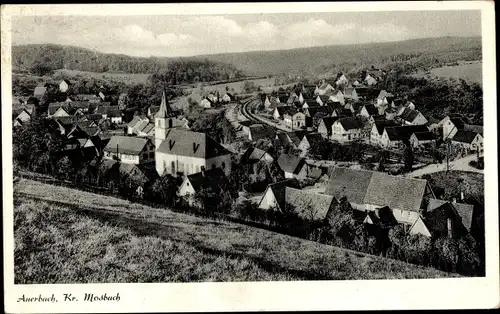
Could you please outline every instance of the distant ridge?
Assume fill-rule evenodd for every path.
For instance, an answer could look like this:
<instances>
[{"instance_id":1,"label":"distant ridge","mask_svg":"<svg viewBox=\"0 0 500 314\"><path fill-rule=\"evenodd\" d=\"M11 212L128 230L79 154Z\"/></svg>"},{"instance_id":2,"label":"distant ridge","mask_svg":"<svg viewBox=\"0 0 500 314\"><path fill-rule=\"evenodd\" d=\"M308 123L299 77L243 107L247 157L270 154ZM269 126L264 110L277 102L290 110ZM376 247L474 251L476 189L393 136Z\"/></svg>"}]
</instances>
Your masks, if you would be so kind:
<instances>
[{"instance_id":1,"label":"distant ridge","mask_svg":"<svg viewBox=\"0 0 500 314\"><path fill-rule=\"evenodd\" d=\"M447 36L443 37L424 38L390 42L322 46L281 50L256 51L201 55L189 57L134 57L122 54L113 54L97 52L84 48L54 44L40 44L20 45L12 47L13 67L18 68L26 67L36 61L41 62L50 62L55 68L61 68L69 66L83 71L104 72L105 68L99 68L98 63L103 63L103 59L112 64L120 64L112 71L122 71L132 73L149 73L166 66L173 61L194 60L208 60L222 64L229 64L250 75L309 74L315 74L324 73L334 68L338 71L346 71L355 67L398 61L397 55L404 59L423 59L435 57L440 60L472 60L481 58L481 37L459 37ZM83 59L83 64L75 62L75 55ZM49 52L45 55L40 57L41 51ZM140 72L139 69L146 69L147 71Z\"/></svg>"}]
</instances>

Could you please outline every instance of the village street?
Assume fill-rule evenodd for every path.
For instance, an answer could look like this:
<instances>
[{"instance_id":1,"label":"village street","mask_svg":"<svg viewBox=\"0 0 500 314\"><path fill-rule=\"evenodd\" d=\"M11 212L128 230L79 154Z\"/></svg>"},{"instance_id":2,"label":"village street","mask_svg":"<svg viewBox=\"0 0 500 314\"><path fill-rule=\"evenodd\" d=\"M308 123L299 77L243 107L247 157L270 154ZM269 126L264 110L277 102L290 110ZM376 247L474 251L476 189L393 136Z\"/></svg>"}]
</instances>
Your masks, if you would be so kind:
<instances>
[{"instance_id":1,"label":"village street","mask_svg":"<svg viewBox=\"0 0 500 314\"><path fill-rule=\"evenodd\" d=\"M468 156L449 162L449 170L457 170L471 172L482 173L483 175L484 171L470 166L469 162L474 160L478 157L475 155L468 155ZM446 171L446 162L439 164L431 164L422 168L407 174L407 176L414 177L419 177L423 175L442 171Z\"/></svg>"}]
</instances>

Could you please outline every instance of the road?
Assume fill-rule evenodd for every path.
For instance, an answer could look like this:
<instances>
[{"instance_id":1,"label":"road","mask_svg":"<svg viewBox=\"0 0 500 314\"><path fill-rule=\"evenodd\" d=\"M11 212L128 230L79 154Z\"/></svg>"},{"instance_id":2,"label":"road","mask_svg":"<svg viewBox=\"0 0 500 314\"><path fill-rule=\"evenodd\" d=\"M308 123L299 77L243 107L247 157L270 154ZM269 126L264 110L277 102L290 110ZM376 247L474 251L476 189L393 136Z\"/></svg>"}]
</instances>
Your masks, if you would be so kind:
<instances>
[{"instance_id":1,"label":"road","mask_svg":"<svg viewBox=\"0 0 500 314\"><path fill-rule=\"evenodd\" d=\"M475 155L470 155L465 157L451 161L449 168L451 170L457 170L470 172L474 172L483 174L485 171L468 166L470 161L476 160L477 156ZM437 172L446 171L446 162L440 164L432 164L407 174L407 176L418 177L423 175Z\"/></svg>"},{"instance_id":2,"label":"road","mask_svg":"<svg viewBox=\"0 0 500 314\"><path fill-rule=\"evenodd\" d=\"M266 124L272 127L283 131L288 132L292 131L291 129L287 127L275 122L261 116L251 113L250 110L253 107L257 107L260 102L260 98L259 100L257 95L242 103L242 105L241 110L243 115L249 120L250 120Z\"/></svg>"}]
</instances>

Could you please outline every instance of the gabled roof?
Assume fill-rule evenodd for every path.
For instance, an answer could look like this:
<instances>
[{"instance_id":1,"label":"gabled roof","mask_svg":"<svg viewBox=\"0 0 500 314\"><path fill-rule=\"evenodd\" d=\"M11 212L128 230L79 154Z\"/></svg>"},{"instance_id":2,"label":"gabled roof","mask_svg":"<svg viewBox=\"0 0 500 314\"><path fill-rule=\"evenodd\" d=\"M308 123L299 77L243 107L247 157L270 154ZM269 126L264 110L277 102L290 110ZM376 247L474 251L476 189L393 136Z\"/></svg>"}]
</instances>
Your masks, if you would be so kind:
<instances>
[{"instance_id":1,"label":"gabled roof","mask_svg":"<svg viewBox=\"0 0 500 314\"><path fill-rule=\"evenodd\" d=\"M320 97L321 102L325 103L325 102L329 100L330 96L328 95L318 95L319 99Z\"/></svg>"},{"instance_id":2,"label":"gabled roof","mask_svg":"<svg viewBox=\"0 0 500 314\"><path fill-rule=\"evenodd\" d=\"M424 125L405 125L407 126L385 127L385 131L386 131L388 136L391 141L400 141L409 140L409 139L413 133L418 132L425 132L429 131L428 127Z\"/></svg>"},{"instance_id":3,"label":"gabled roof","mask_svg":"<svg viewBox=\"0 0 500 314\"><path fill-rule=\"evenodd\" d=\"M281 169L285 172L296 174L301 170L305 163L305 159L303 157L292 155L288 155L282 154L278 159L278 163Z\"/></svg>"},{"instance_id":4,"label":"gabled roof","mask_svg":"<svg viewBox=\"0 0 500 314\"><path fill-rule=\"evenodd\" d=\"M122 115L121 110L119 110L117 106L107 106L101 105L97 107L96 113L101 115L105 114L109 117L121 117Z\"/></svg>"},{"instance_id":5,"label":"gabled roof","mask_svg":"<svg viewBox=\"0 0 500 314\"><path fill-rule=\"evenodd\" d=\"M385 98L394 97L394 95L384 90L381 90L377 98L377 99L382 100Z\"/></svg>"},{"instance_id":6,"label":"gabled roof","mask_svg":"<svg viewBox=\"0 0 500 314\"><path fill-rule=\"evenodd\" d=\"M373 115L378 115L378 109L372 104L368 104L364 105L365 110L369 113L368 114L372 116Z\"/></svg>"},{"instance_id":7,"label":"gabled roof","mask_svg":"<svg viewBox=\"0 0 500 314\"><path fill-rule=\"evenodd\" d=\"M112 136L108 143L104 149L105 151L114 152L118 151L120 153L128 154L133 155L137 155L141 153L144 149L147 143L150 142L148 139L138 137L120 136Z\"/></svg>"},{"instance_id":8,"label":"gabled roof","mask_svg":"<svg viewBox=\"0 0 500 314\"><path fill-rule=\"evenodd\" d=\"M244 121L238 121L239 124L243 126L249 127L249 126L257 124L254 121L250 120L246 120Z\"/></svg>"},{"instance_id":9,"label":"gabled roof","mask_svg":"<svg viewBox=\"0 0 500 314\"><path fill-rule=\"evenodd\" d=\"M483 135L483 126L481 125L477 125L465 124L464 126L464 130L469 131L475 132L480 134Z\"/></svg>"},{"instance_id":10,"label":"gabled roof","mask_svg":"<svg viewBox=\"0 0 500 314\"><path fill-rule=\"evenodd\" d=\"M344 93L344 95L348 97L352 97L353 93L357 90L356 89L352 87L347 87L349 88L345 88Z\"/></svg>"},{"instance_id":11,"label":"gabled roof","mask_svg":"<svg viewBox=\"0 0 500 314\"><path fill-rule=\"evenodd\" d=\"M224 171L220 168L215 168L207 170L188 175L186 179L189 181L193 188L197 192L204 188L211 188L215 190L220 189L223 183L227 181Z\"/></svg>"},{"instance_id":12,"label":"gabled roof","mask_svg":"<svg viewBox=\"0 0 500 314\"><path fill-rule=\"evenodd\" d=\"M321 144L324 140L322 136L320 134L316 133L308 133L310 134L306 134L303 139L304 140L306 139L311 147L315 147Z\"/></svg>"},{"instance_id":13,"label":"gabled roof","mask_svg":"<svg viewBox=\"0 0 500 314\"><path fill-rule=\"evenodd\" d=\"M295 131L291 132L287 132L286 134L289 139L294 145L298 146L302 140L304 136L309 132L307 131Z\"/></svg>"},{"instance_id":14,"label":"gabled roof","mask_svg":"<svg viewBox=\"0 0 500 314\"><path fill-rule=\"evenodd\" d=\"M289 187L285 187L285 205L286 211L292 210L302 218L310 220L324 220L332 204L338 201L333 196L297 189Z\"/></svg>"},{"instance_id":15,"label":"gabled roof","mask_svg":"<svg viewBox=\"0 0 500 314\"><path fill-rule=\"evenodd\" d=\"M392 209L396 208L414 211L419 211L421 205L427 182L427 180L396 176L391 176L384 173L364 170L357 170L335 167L330 172L330 178L324 194L332 195L340 199L341 197L346 196L349 202L360 204L371 204L379 206L388 206Z\"/></svg>"},{"instance_id":16,"label":"gabled roof","mask_svg":"<svg viewBox=\"0 0 500 314\"><path fill-rule=\"evenodd\" d=\"M450 117L449 120L454 124L457 129L463 129L465 124L465 123L461 118L457 117Z\"/></svg>"},{"instance_id":17,"label":"gabled roof","mask_svg":"<svg viewBox=\"0 0 500 314\"><path fill-rule=\"evenodd\" d=\"M282 107L277 107L276 109L281 117L282 116L286 114L287 114L291 116L295 114L298 110L294 107L290 106L284 106Z\"/></svg>"},{"instance_id":18,"label":"gabled roof","mask_svg":"<svg viewBox=\"0 0 500 314\"><path fill-rule=\"evenodd\" d=\"M320 90L326 90L329 86L332 90L333 88L333 86L327 82L326 82L322 84L317 88Z\"/></svg>"},{"instance_id":19,"label":"gabled roof","mask_svg":"<svg viewBox=\"0 0 500 314\"><path fill-rule=\"evenodd\" d=\"M459 216L461 217L463 225L470 231L471 227L472 227L473 221L474 205L462 203L452 202L448 202L444 200L434 199L430 198L427 207L427 212L431 212L437 208L447 203L453 206Z\"/></svg>"},{"instance_id":20,"label":"gabled roof","mask_svg":"<svg viewBox=\"0 0 500 314\"><path fill-rule=\"evenodd\" d=\"M396 225L398 223L392 212L392 210L387 206L383 206L385 207L378 208L374 211L368 211L368 212L364 221L364 223L367 223L377 225L383 227L388 227Z\"/></svg>"},{"instance_id":21,"label":"gabled roof","mask_svg":"<svg viewBox=\"0 0 500 314\"><path fill-rule=\"evenodd\" d=\"M415 120L420 113L419 111L411 109L406 107L403 111L399 116L399 117L405 121L412 122Z\"/></svg>"},{"instance_id":22,"label":"gabled roof","mask_svg":"<svg viewBox=\"0 0 500 314\"><path fill-rule=\"evenodd\" d=\"M471 144L478 134L478 133L470 131L460 130L458 130L456 134L453 136L452 141L470 144L470 142Z\"/></svg>"},{"instance_id":23,"label":"gabled roof","mask_svg":"<svg viewBox=\"0 0 500 314\"><path fill-rule=\"evenodd\" d=\"M263 138L274 138L276 134L276 133L273 128L269 127L259 124L255 124L250 126L249 127L249 131L254 141Z\"/></svg>"},{"instance_id":24,"label":"gabled roof","mask_svg":"<svg viewBox=\"0 0 500 314\"><path fill-rule=\"evenodd\" d=\"M139 116L134 116L132 120L127 124L128 127L133 128L140 122L145 120L149 121L150 120L145 117Z\"/></svg>"},{"instance_id":25,"label":"gabled roof","mask_svg":"<svg viewBox=\"0 0 500 314\"><path fill-rule=\"evenodd\" d=\"M47 91L47 87L43 86L38 86L36 87L35 87L34 91L34 95L35 97L39 96L43 96L46 92Z\"/></svg>"},{"instance_id":26,"label":"gabled roof","mask_svg":"<svg viewBox=\"0 0 500 314\"><path fill-rule=\"evenodd\" d=\"M417 132L413 133L416 138L420 141L425 141L434 140L435 138L435 136L433 132L428 131L426 132Z\"/></svg>"},{"instance_id":27,"label":"gabled roof","mask_svg":"<svg viewBox=\"0 0 500 314\"><path fill-rule=\"evenodd\" d=\"M346 130L357 129L361 129L363 126L361 122L355 117L344 117L342 118L341 118L335 122L341 124L345 131Z\"/></svg>"},{"instance_id":28,"label":"gabled roof","mask_svg":"<svg viewBox=\"0 0 500 314\"><path fill-rule=\"evenodd\" d=\"M268 190L270 190L273 192L276 202L278 205L280 209L284 210L285 208L285 191L286 187L291 187L296 189L300 189L300 185L297 179L293 178L289 178L291 179L285 179L285 180L274 183L268 185L264 194L263 197L265 196Z\"/></svg>"},{"instance_id":29,"label":"gabled roof","mask_svg":"<svg viewBox=\"0 0 500 314\"><path fill-rule=\"evenodd\" d=\"M351 110L343 108L335 108L333 111L337 116L342 117L351 117L353 116L353 112ZM355 119L355 117L352 118Z\"/></svg>"},{"instance_id":30,"label":"gabled roof","mask_svg":"<svg viewBox=\"0 0 500 314\"><path fill-rule=\"evenodd\" d=\"M341 119L338 117L325 117L321 119L323 122L323 123L328 130L331 130L331 127L336 120Z\"/></svg>"},{"instance_id":31,"label":"gabled roof","mask_svg":"<svg viewBox=\"0 0 500 314\"><path fill-rule=\"evenodd\" d=\"M313 107L310 107L304 110L307 116L312 117L316 116L316 114L321 113L328 115L330 115L332 114L334 110L329 106L317 106Z\"/></svg>"},{"instance_id":32,"label":"gabled roof","mask_svg":"<svg viewBox=\"0 0 500 314\"><path fill-rule=\"evenodd\" d=\"M230 154L230 152L219 143L204 133L178 129L171 129L168 130L165 138L157 149L157 152L168 154L201 158L207 159L219 156Z\"/></svg>"}]
</instances>

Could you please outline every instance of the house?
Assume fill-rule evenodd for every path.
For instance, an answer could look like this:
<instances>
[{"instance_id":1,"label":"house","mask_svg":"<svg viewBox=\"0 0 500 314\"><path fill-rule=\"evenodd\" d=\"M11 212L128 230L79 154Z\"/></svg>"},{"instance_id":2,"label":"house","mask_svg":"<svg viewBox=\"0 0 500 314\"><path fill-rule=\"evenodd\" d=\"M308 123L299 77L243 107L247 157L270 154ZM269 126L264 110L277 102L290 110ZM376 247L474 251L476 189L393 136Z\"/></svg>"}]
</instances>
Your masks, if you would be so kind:
<instances>
[{"instance_id":1,"label":"house","mask_svg":"<svg viewBox=\"0 0 500 314\"><path fill-rule=\"evenodd\" d=\"M344 91L344 99L347 101L351 101L355 102L359 101L359 98L355 88L353 87L346 87Z\"/></svg>"},{"instance_id":2,"label":"house","mask_svg":"<svg viewBox=\"0 0 500 314\"><path fill-rule=\"evenodd\" d=\"M286 104L288 99L288 96L287 95L282 93L283 94L278 94L275 98L276 102L283 104Z\"/></svg>"},{"instance_id":3,"label":"house","mask_svg":"<svg viewBox=\"0 0 500 314\"><path fill-rule=\"evenodd\" d=\"M296 112L292 114L287 112L284 116L284 122L286 126L292 129L299 129L306 128L307 126L307 119L306 115L302 112Z\"/></svg>"},{"instance_id":4,"label":"house","mask_svg":"<svg viewBox=\"0 0 500 314\"><path fill-rule=\"evenodd\" d=\"M148 123L149 121L150 120L146 117L140 116L134 116L132 120L127 124L127 134L131 135L136 133L135 132L136 126L143 123Z\"/></svg>"},{"instance_id":5,"label":"house","mask_svg":"<svg viewBox=\"0 0 500 314\"><path fill-rule=\"evenodd\" d=\"M318 107L319 105L315 100L307 99L305 100L304 101L302 105L302 109L305 109L303 110L314 107Z\"/></svg>"},{"instance_id":6,"label":"house","mask_svg":"<svg viewBox=\"0 0 500 314\"><path fill-rule=\"evenodd\" d=\"M288 188L300 189L300 185L297 179L292 178L274 183L268 185L259 203L258 208L267 210L268 209L275 208L279 210L286 210L285 205L285 190L288 186Z\"/></svg>"},{"instance_id":7,"label":"house","mask_svg":"<svg viewBox=\"0 0 500 314\"><path fill-rule=\"evenodd\" d=\"M342 104L343 105L345 105L345 98L343 92L339 90L334 90L336 91L332 91L329 95L330 97L328 98L334 102L338 102Z\"/></svg>"},{"instance_id":8,"label":"house","mask_svg":"<svg viewBox=\"0 0 500 314\"><path fill-rule=\"evenodd\" d=\"M302 92L300 92L298 98L298 100L299 104L303 105L305 100L305 99Z\"/></svg>"},{"instance_id":9,"label":"house","mask_svg":"<svg viewBox=\"0 0 500 314\"><path fill-rule=\"evenodd\" d=\"M357 118L353 117L344 117L335 121L332 125L332 132L331 139L343 143L362 139L362 130L363 126L361 122Z\"/></svg>"},{"instance_id":10,"label":"house","mask_svg":"<svg viewBox=\"0 0 500 314\"><path fill-rule=\"evenodd\" d=\"M256 141L260 139L267 138L271 139L275 137L275 132L273 128L266 126L268 125L257 124L253 124L249 126L249 128L248 137L250 141Z\"/></svg>"},{"instance_id":11,"label":"house","mask_svg":"<svg viewBox=\"0 0 500 314\"><path fill-rule=\"evenodd\" d=\"M368 126L370 126L374 124L375 122L379 121L383 121L387 120L385 115L372 115L374 116L370 116L370 118L368 120Z\"/></svg>"},{"instance_id":12,"label":"house","mask_svg":"<svg viewBox=\"0 0 500 314\"><path fill-rule=\"evenodd\" d=\"M203 98L200 102L200 106L202 106L204 108L212 108L214 104L213 101L208 98Z\"/></svg>"},{"instance_id":13,"label":"house","mask_svg":"<svg viewBox=\"0 0 500 314\"><path fill-rule=\"evenodd\" d=\"M235 97L231 94L226 92L222 97L222 101L226 102L230 102L235 100ZM267 100L267 95L266 98Z\"/></svg>"},{"instance_id":14,"label":"house","mask_svg":"<svg viewBox=\"0 0 500 314\"><path fill-rule=\"evenodd\" d=\"M436 141L436 137L434 133L430 131L426 131L428 132L416 132L411 135L410 139L410 143L412 147L417 148L423 145L428 144L435 143Z\"/></svg>"},{"instance_id":15,"label":"house","mask_svg":"<svg viewBox=\"0 0 500 314\"><path fill-rule=\"evenodd\" d=\"M104 158L109 159L117 159L124 163L137 164L153 162L155 158L154 153L155 147L151 140L144 138L124 136L112 136L104 149Z\"/></svg>"},{"instance_id":16,"label":"house","mask_svg":"<svg viewBox=\"0 0 500 314\"><path fill-rule=\"evenodd\" d=\"M332 126L334 122L340 118L341 117L323 117L320 121L317 131L324 138L331 138Z\"/></svg>"},{"instance_id":17,"label":"house","mask_svg":"<svg viewBox=\"0 0 500 314\"><path fill-rule=\"evenodd\" d=\"M276 133L276 136L274 140L274 145L284 147L290 146L294 148L297 148L303 138L308 132L304 130L300 130L302 131L282 132L280 131Z\"/></svg>"},{"instance_id":18,"label":"house","mask_svg":"<svg viewBox=\"0 0 500 314\"><path fill-rule=\"evenodd\" d=\"M348 82L348 80L344 73L340 73L337 75L337 79L335 83L336 85L337 86L347 86Z\"/></svg>"},{"instance_id":19,"label":"house","mask_svg":"<svg viewBox=\"0 0 500 314\"><path fill-rule=\"evenodd\" d=\"M464 225L466 224L470 226L473 210L473 205L445 202L447 201L429 199L429 206L422 213L409 229L409 234L420 234L428 237L437 238L447 237L452 238L459 238L469 233L469 229Z\"/></svg>"},{"instance_id":20,"label":"house","mask_svg":"<svg viewBox=\"0 0 500 314\"><path fill-rule=\"evenodd\" d=\"M325 105L328 100L330 99L330 95L322 94L324 95L318 95L316 98L316 103L320 105L321 106Z\"/></svg>"},{"instance_id":21,"label":"house","mask_svg":"<svg viewBox=\"0 0 500 314\"><path fill-rule=\"evenodd\" d=\"M379 120L381 121L376 121L372 124L372 128L370 132L370 143L373 145L382 145L382 138L384 131L385 127L394 127L399 125L395 122L391 120Z\"/></svg>"},{"instance_id":22,"label":"house","mask_svg":"<svg viewBox=\"0 0 500 314\"><path fill-rule=\"evenodd\" d=\"M400 126L390 127L386 126L382 135L380 139L380 146L387 148L395 148L408 141L409 142L411 135L416 132L426 132L430 130L424 125L408 125L406 126Z\"/></svg>"},{"instance_id":23,"label":"house","mask_svg":"<svg viewBox=\"0 0 500 314\"><path fill-rule=\"evenodd\" d=\"M59 83L59 91L63 93L66 93L68 90L71 84L68 80L64 79Z\"/></svg>"},{"instance_id":24,"label":"house","mask_svg":"<svg viewBox=\"0 0 500 314\"><path fill-rule=\"evenodd\" d=\"M298 97L295 92L291 92L286 102L287 105L292 105L297 102L298 104Z\"/></svg>"},{"instance_id":25,"label":"house","mask_svg":"<svg viewBox=\"0 0 500 314\"><path fill-rule=\"evenodd\" d=\"M352 84L352 86L356 87L361 85L361 84L360 80L356 79L355 79Z\"/></svg>"},{"instance_id":26,"label":"house","mask_svg":"<svg viewBox=\"0 0 500 314\"><path fill-rule=\"evenodd\" d=\"M317 147L322 144L324 140L320 133L309 133L304 136L302 140L298 146L298 149L302 151L302 155L304 156L307 154L311 147Z\"/></svg>"},{"instance_id":27,"label":"house","mask_svg":"<svg viewBox=\"0 0 500 314\"><path fill-rule=\"evenodd\" d=\"M394 95L384 90L381 90L376 100L377 100L376 105L378 107L385 105L389 105L392 102Z\"/></svg>"},{"instance_id":28,"label":"house","mask_svg":"<svg viewBox=\"0 0 500 314\"><path fill-rule=\"evenodd\" d=\"M252 164L256 163L260 161L263 161L267 163L270 163L274 161L274 158L270 155L268 151L265 150L258 147L249 147L242 155L240 159L240 163L245 164Z\"/></svg>"},{"instance_id":29,"label":"house","mask_svg":"<svg viewBox=\"0 0 500 314\"><path fill-rule=\"evenodd\" d=\"M284 173L285 178L289 178L304 179L306 178L308 172L308 168L306 162L304 158L299 156L282 154L277 161L279 166Z\"/></svg>"},{"instance_id":30,"label":"house","mask_svg":"<svg viewBox=\"0 0 500 314\"><path fill-rule=\"evenodd\" d=\"M75 95L75 100L78 101L89 102L94 103L98 103L102 102L101 96L100 98L99 96L92 94L77 94L79 95Z\"/></svg>"},{"instance_id":31,"label":"house","mask_svg":"<svg viewBox=\"0 0 500 314\"><path fill-rule=\"evenodd\" d=\"M365 170L356 170L347 168L335 167L329 172L329 180L324 193L340 199L344 196L354 209L361 211L373 211L378 208L388 206L398 223L410 226L415 222L422 212L425 203L424 199L436 198L430 186L426 180L399 176L392 176L385 173Z\"/></svg>"},{"instance_id":32,"label":"house","mask_svg":"<svg viewBox=\"0 0 500 314\"><path fill-rule=\"evenodd\" d=\"M98 106L95 112L101 115L103 119L108 119L113 123L119 124L122 123L122 115L123 117L121 110L119 110L117 106L105 106L101 105L99 106Z\"/></svg>"},{"instance_id":33,"label":"house","mask_svg":"<svg viewBox=\"0 0 500 314\"><path fill-rule=\"evenodd\" d=\"M332 92L335 90L333 86L325 81L323 79L323 83L319 86L315 92L315 94L320 95L324 95Z\"/></svg>"},{"instance_id":34,"label":"house","mask_svg":"<svg viewBox=\"0 0 500 314\"><path fill-rule=\"evenodd\" d=\"M155 158L156 160L156 168L159 175L166 173L177 175L177 173L182 173L186 175L200 172L202 168L209 169L220 167L228 176L231 170L231 153L219 143L205 134L206 133L194 132L177 128L167 129L156 150ZM158 127L154 133L158 140Z\"/></svg>"},{"instance_id":35,"label":"house","mask_svg":"<svg viewBox=\"0 0 500 314\"><path fill-rule=\"evenodd\" d=\"M369 119L371 116L378 115L378 109L372 104L367 104L363 106L360 112L360 115Z\"/></svg>"},{"instance_id":36,"label":"house","mask_svg":"<svg viewBox=\"0 0 500 314\"><path fill-rule=\"evenodd\" d=\"M147 113L147 117L151 119L153 119L155 114L159 111L160 107L159 105L152 105L148 107Z\"/></svg>"},{"instance_id":37,"label":"house","mask_svg":"<svg viewBox=\"0 0 500 314\"><path fill-rule=\"evenodd\" d=\"M48 117L57 117L70 116L70 109L68 105L64 103L50 103L48 107Z\"/></svg>"},{"instance_id":38,"label":"house","mask_svg":"<svg viewBox=\"0 0 500 314\"><path fill-rule=\"evenodd\" d=\"M351 110L343 108L334 108L331 114L332 117L349 117L353 116L353 112Z\"/></svg>"},{"instance_id":39,"label":"house","mask_svg":"<svg viewBox=\"0 0 500 314\"><path fill-rule=\"evenodd\" d=\"M203 189L211 188L213 192L218 192L225 189L223 188L228 184L228 180L222 168L215 168L206 170L203 166L200 172L193 173L186 176L179 188L178 196L183 197L187 197L189 205L192 206L198 206L194 198L188 197L197 193Z\"/></svg>"},{"instance_id":40,"label":"house","mask_svg":"<svg viewBox=\"0 0 500 314\"><path fill-rule=\"evenodd\" d=\"M449 139L453 138L456 133L460 130L464 130L465 126L465 123L461 118L457 117L451 117L447 116L439 123L442 125L443 133L443 140Z\"/></svg>"},{"instance_id":41,"label":"house","mask_svg":"<svg viewBox=\"0 0 500 314\"><path fill-rule=\"evenodd\" d=\"M33 112L33 108L23 108L17 115L13 121L14 127L23 125L31 119L31 116Z\"/></svg>"},{"instance_id":42,"label":"house","mask_svg":"<svg viewBox=\"0 0 500 314\"><path fill-rule=\"evenodd\" d=\"M451 140L452 145L460 147L466 150L467 152L472 151L476 151L483 152L483 136L480 134L472 131L458 130L455 134Z\"/></svg>"},{"instance_id":43,"label":"house","mask_svg":"<svg viewBox=\"0 0 500 314\"><path fill-rule=\"evenodd\" d=\"M483 125L477 125L467 124L468 123L464 124L464 130L467 131L472 131L480 134L483 135Z\"/></svg>"},{"instance_id":44,"label":"house","mask_svg":"<svg viewBox=\"0 0 500 314\"><path fill-rule=\"evenodd\" d=\"M428 120L424 117L420 111L412 109L406 107L400 114L396 116L396 120L401 122L402 124L409 125L422 125L427 124Z\"/></svg>"},{"instance_id":45,"label":"house","mask_svg":"<svg viewBox=\"0 0 500 314\"><path fill-rule=\"evenodd\" d=\"M305 110L304 111L304 112L306 116L306 126L311 126L311 124L309 120L312 118L312 126L314 127L318 127L320 123L322 118L326 117L330 117L334 114L334 109L328 105L325 105L325 106L309 108Z\"/></svg>"},{"instance_id":46,"label":"house","mask_svg":"<svg viewBox=\"0 0 500 314\"><path fill-rule=\"evenodd\" d=\"M368 72L367 74L363 81L365 85L370 86L377 84L377 79L370 74Z\"/></svg>"},{"instance_id":47,"label":"house","mask_svg":"<svg viewBox=\"0 0 500 314\"><path fill-rule=\"evenodd\" d=\"M48 90L48 84L44 83L41 83L36 86L34 90L33 96L40 101L41 101L43 96L45 96Z\"/></svg>"},{"instance_id":48,"label":"house","mask_svg":"<svg viewBox=\"0 0 500 314\"><path fill-rule=\"evenodd\" d=\"M297 111L298 110L294 107L290 106L282 106L274 108L273 117L277 120L283 120L285 114L292 115L296 113Z\"/></svg>"}]
</instances>

